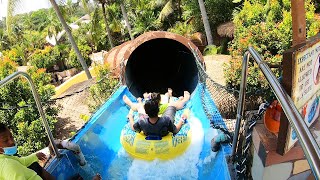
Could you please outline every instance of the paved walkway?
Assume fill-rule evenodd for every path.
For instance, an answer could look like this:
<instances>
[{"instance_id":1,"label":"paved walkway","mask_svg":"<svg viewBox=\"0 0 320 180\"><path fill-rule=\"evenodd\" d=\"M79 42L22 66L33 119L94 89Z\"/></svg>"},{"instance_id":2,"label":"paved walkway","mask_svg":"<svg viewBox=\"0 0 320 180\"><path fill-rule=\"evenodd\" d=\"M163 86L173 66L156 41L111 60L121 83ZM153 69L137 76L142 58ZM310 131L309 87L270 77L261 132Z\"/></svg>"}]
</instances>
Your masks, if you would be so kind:
<instances>
[{"instance_id":1,"label":"paved walkway","mask_svg":"<svg viewBox=\"0 0 320 180\"><path fill-rule=\"evenodd\" d=\"M224 86L226 85L223 69L223 67L224 63L228 63L231 59L231 56L227 55L211 55L209 56L204 56L204 58L206 65L206 71L210 78L214 80L216 82Z\"/></svg>"}]
</instances>

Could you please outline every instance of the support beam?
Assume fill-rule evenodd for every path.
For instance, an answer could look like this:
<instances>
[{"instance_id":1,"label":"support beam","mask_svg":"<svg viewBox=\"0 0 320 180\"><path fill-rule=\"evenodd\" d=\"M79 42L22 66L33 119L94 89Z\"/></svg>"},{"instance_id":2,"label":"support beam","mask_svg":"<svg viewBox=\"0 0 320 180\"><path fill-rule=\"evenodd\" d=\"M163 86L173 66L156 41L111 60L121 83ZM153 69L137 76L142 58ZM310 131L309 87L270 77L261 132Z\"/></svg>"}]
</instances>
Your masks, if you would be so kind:
<instances>
[{"instance_id":1,"label":"support beam","mask_svg":"<svg viewBox=\"0 0 320 180\"><path fill-rule=\"evenodd\" d=\"M293 47L299 44L305 43L306 41L306 17L304 5L304 0L291 0L291 9L292 21L293 39L293 43L292 45Z\"/></svg>"}]
</instances>

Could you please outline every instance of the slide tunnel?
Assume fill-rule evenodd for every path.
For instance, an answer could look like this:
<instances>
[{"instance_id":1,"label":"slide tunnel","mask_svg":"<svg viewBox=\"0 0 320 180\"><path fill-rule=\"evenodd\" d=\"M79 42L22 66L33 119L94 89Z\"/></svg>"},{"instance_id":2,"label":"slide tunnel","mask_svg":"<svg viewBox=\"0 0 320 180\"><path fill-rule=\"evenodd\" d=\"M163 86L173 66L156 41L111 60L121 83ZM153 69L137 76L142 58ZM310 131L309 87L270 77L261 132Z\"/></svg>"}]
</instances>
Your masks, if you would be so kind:
<instances>
[{"instance_id":1,"label":"slide tunnel","mask_svg":"<svg viewBox=\"0 0 320 180\"><path fill-rule=\"evenodd\" d=\"M172 88L174 92L173 96L179 96L183 95L183 91L186 90L192 93L196 87L198 82L198 71L195 58L190 47L190 46L197 51L202 62L203 61L201 53L198 51L196 46L189 40L182 36L166 32L148 32L136 38L136 39L118 47L118 50L111 50L105 58L107 62L108 62L115 67L120 63L121 59L126 60L124 71L119 70L119 72L123 78L123 83L126 84L130 92L137 97L141 97L144 92L158 92L165 93L168 87Z\"/></svg>"}]
</instances>

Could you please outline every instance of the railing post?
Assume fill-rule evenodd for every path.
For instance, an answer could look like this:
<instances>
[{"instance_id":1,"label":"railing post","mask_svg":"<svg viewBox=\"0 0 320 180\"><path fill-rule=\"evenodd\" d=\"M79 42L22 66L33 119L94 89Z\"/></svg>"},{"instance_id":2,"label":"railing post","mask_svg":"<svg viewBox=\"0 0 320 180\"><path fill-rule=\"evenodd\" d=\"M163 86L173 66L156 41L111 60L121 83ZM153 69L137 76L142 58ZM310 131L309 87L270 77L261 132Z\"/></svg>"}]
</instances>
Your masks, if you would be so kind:
<instances>
[{"instance_id":1,"label":"railing post","mask_svg":"<svg viewBox=\"0 0 320 180\"><path fill-rule=\"evenodd\" d=\"M40 115L42 119L42 121L49 139L49 141L52 147L55 154L57 158L61 157L60 152L59 154L58 149L54 142L53 136L51 132L50 128L47 121L45 117L44 111L43 111L41 103L38 92L36 90L33 82L31 78L27 73L18 71L8 76L2 80L0 82L0 88L7 84L11 81L15 79L20 76L22 76L27 79L28 82L31 87L32 93L34 98Z\"/></svg>"},{"instance_id":2,"label":"railing post","mask_svg":"<svg viewBox=\"0 0 320 180\"><path fill-rule=\"evenodd\" d=\"M244 112L244 105L246 89L247 81L248 67L248 63L250 56L249 52L247 51L244 55L242 65L242 73L241 77L240 91L239 100L237 108L236 123L235 132L233 138L232 148L232 152L231 154L234 161L235 156L235 152L237 148L238 138L239 133L240 129L241 122Z\"/></svg>"}]
</instances>

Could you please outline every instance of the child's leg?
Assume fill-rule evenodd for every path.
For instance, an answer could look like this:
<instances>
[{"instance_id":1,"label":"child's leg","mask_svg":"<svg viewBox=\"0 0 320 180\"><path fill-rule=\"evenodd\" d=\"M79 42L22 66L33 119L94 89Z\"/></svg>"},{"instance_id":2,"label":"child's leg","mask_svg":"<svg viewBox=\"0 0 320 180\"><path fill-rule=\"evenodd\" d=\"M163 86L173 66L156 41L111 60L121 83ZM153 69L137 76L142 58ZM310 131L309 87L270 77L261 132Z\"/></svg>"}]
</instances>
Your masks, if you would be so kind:
<instances>
[{"instance_id":1,"label":"child's leg","mask_svg":"<svg viewBox=\"0 0 320 180\"><path fill-rule=\"evenodd\" d=\"M141 98L140 97L136 100L138 101L137 105L137 109L138 113L145 114L146 114L145 111L144 107L144 103L143 103Z\"/></svg>"},{"instance_id":2,"label":"child's leg","mask_svg":"<svg viewBox=\"0 0 320 180\"><path fill-rule=\"evenodd\" d=\"M125 94L123 97L123 100L130 108L131 109L134 111L138 111L139 107L139 103L133 103Z\"/></svg>"},{"instance_id":3,"label":"child's leg","mask_svg":"<svg viewBox=\"0 0 320 180\"><path fill-rule=\"evenodd\" d=\"M170 88L168 88L168 91L163 95L165 96L161 95L161 104L164 104L172 102L169 100L172 100L171 96L172 98L172 89Z\"/></svg>"}]
</instances>

